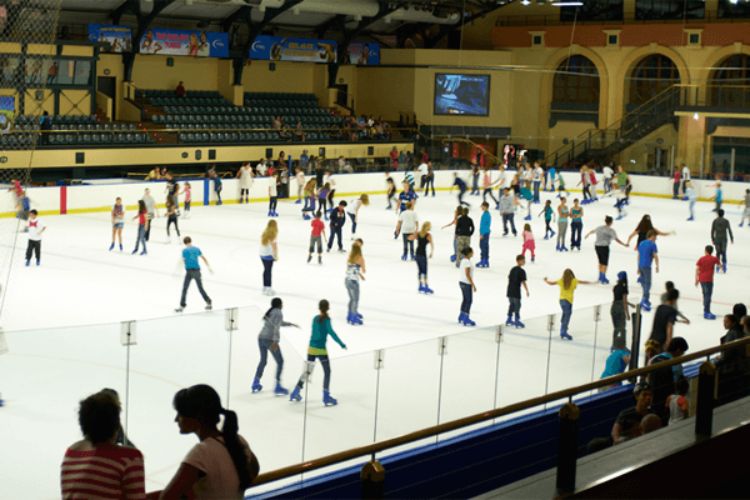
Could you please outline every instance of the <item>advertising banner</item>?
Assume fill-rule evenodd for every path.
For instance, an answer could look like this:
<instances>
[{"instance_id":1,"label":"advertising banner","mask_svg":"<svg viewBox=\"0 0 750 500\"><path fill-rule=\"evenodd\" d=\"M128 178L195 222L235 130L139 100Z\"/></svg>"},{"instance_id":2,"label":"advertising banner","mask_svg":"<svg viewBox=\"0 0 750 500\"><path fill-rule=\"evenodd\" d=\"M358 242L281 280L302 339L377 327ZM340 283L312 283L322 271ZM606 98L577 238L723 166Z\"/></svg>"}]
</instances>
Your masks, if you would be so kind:
<instances>
[{"instance_id":1,"label":"advertising banner","mask_svg":"<svg viewBox=\"0 0 750 500\"><path fill-rule=\"evenodd\" d=\"M258 35L251 46L249 57L255 60L290 61L321 63L335 62L337 46L336 41L299 38L278 37L269 35Z\"/></svg>"},{"instance_id":2,"label":"advertising banner","mask_svg":"<svg viewBox=\"0 0 750 500\"><path fill-rule=\"evenodd\" d=\"M6 132L10 129L15 117L15 96L0 96L0 132Z\"/></svg>"},{"instance_id":3,"label":"advertising banner","mask_svg":"<svg viewBox=\"0 0 750 500\"><path fill-rule=\"evenodd\" d=\"M110 48L105 52L119 53L132 51L132 33L130 28L125 26L107 25L90 23L88 26L88 33L89 41L96 43L110 43Z\"/></svg>"},{"instance_id":4,"label":"advertising banner","mask_svg":"<svg viewBox=\"0 0 750 500\"><path fill-rule=\"evenodd\" d=\"M370 42L353 42L348 46L347 53L348 58L347 63L357 65L380 65L380 46L378 43Z\"/></svg>"},{"instance_id":5,"label":"advertising banner","mask_svg":"<svg viewBox=\"0 0 750 500\"><path fill-rule=\"evenodd\" d=\"M211 57L224 58L229 56L229 39L227 33L192 30L179 30L156 28L147 31L141 39L139 45L140 54L156 54L201 57Z\"/></svg>"}]
</instances>

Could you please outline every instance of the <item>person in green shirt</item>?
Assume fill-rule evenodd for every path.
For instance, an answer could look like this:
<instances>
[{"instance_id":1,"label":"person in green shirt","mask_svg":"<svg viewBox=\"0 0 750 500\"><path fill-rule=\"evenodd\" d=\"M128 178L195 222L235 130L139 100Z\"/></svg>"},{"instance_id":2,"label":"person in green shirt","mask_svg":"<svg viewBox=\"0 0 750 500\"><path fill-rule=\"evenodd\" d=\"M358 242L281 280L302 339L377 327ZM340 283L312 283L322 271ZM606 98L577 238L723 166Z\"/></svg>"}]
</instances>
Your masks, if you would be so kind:
<instances>
[{"instance_id":1,"label":"person in green shirt","mask_svg":"<svg viewBox=\"0 0 750 500\"><path fill-rule=\"evenodd\" d=\"M298 402L302 400L300 393L304 386L305 381L309 378L312 373L315 366L315 361L319 359L324 371L324 379L323 402L325 406L335 406L338 402L335 398L331 397L329 389L330 387L331 371L326 344L329 336L343 349L348 349L345 345L333 330L328 312L330 308L329 302L324 299L319 302L319 308L320 314L316 315L312 322L312 333L308 349L307 361L304 372L302 373L296 386L290 395L290 401L294 401Z\"/></svg>"}]
</instances>

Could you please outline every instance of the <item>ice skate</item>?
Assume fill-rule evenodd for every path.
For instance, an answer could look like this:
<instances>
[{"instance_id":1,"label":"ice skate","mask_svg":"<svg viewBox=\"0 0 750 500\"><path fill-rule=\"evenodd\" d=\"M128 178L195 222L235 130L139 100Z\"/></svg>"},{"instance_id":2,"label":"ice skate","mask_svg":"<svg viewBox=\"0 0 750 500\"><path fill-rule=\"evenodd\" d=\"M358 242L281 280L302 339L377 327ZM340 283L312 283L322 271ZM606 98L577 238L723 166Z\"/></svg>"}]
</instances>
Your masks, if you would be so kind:
<instances>
[{"instance_id":1,"label":"ice skate","mask_svg":"<svg viewBox=\"0 0 750 500\"><path fill-rule=\"evenodd\" d=\"M278 381L274 389L274 394L277 396L284 396L289 395L289 393L288 389L284 388Z\"/></svg>"},{"instance_id":2,"label":"ice skate","mask_svg":"<svg viewBox=\"0 0 750 500\"><path fill-rule=\"evenodd\" d=\"M329 391L323 391L323 402L324 406L328 407L329 406L336 406L338 403L337 399L336 399L331 396Z\"/></svg>"},{"instance_id":3,"label":"ice skate","mask_svg":"<svg viewBox=\"0 0 750 500\"><path fill-rule=\"evenodd\" d=\"M289 400L293 402L298 402L302 401L303 398L300 394L300 388L299 386L295 386L289 397Z\"/></svg>"},{"instance_id":4,"label":"ice skate","mask_svg":"<svg viewBox=\"0 0 750 500\"><path fill-rule=\"evenodd\" d=\"M252 384L251 389L252 393L256 393L262 391L263 387L259 379L255 378Z\"/></svg>"}]
</instances>

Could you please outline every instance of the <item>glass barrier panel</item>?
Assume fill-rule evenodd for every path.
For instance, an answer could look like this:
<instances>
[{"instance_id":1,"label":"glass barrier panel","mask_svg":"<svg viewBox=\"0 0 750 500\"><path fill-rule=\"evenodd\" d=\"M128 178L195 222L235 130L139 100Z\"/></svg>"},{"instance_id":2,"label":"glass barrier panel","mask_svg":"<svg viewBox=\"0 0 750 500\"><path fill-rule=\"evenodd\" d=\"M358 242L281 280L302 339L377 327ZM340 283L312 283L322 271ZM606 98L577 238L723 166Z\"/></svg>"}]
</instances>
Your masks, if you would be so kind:
<instances>
[{"instance_id":1,"label":"glass barrier panel","mask_svg":"<svg viewBox=\"0 0 750 500\"><path fill-rule=\"evenodd\" d=\"M574 305L567 331L573 340L563 340L560 335L560 326L558 322L552 333L551 352L549 370L549 381L547 392L554 392L590 382L592 377L592 359L595 342L595 309L592 307L576 309ZM561 322L561 317L557 317Z\"/></svg>"},{"instance_id":2,"label":"glass barrier panel","mask_svg":"<svg viewBox=\"0 0 750 500\"><path fill-rule=\"evenodd\" d=\"M187 452L198 442L194 435L181 435L175 419L176 414L172 404L176 391L197 384L208 384L218 392L223 406L227 404L227 381L229 365L228 333L225 329L224 310L216 310L208 313L175 314L171 317L139 321L136 325L136 344L131 349L129 377L131 396L128 407L129 419L128 435L146 457L147 491L159 490L165 486L173 476Z\"/></svg>"},{"instance_id":3,"label":"glass barrier panel","mask_svg":"<svg viewBox=\"0 0 750 500\"><path fill-rule=\"evenodd\" d=\"M0 357L0 388L5 405L0 411L0 446L5 452L0 454L0 466L3 470L0 489L4 498L60 498L59 472L63 455L68 446L83 438L78 423L79 401L105 388L117 390L124 406L126 399L126 348L120 343L120 324L107 324L79 327L18 331L3 333L9 351ZM127 415L122 413L123 424Z\"/></svg>"}]
</instances>

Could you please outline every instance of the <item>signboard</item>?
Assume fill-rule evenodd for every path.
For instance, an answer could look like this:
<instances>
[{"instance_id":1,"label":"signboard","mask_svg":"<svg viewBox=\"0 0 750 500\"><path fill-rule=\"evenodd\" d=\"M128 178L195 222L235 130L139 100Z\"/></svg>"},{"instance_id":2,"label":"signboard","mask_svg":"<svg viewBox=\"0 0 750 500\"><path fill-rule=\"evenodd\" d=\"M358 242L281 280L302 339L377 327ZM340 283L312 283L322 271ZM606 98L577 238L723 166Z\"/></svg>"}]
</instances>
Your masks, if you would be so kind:
<instances>
[{"instance_id":1,"label":"signboard","mask_svg":"<svg viewBox=\"0 0 750 500\"><path fill-rule=\"evenodd\" d=\"M335 41L298 38L279 37L268 35L258 35L251 46L249 57L255 60L290 61L322 63L334 62L336 58L337 45Z\"/></svg>"},{"instance_id":2,"label":"signboard","mask_svg":"<svg viewBox=\"0 0 750 500\"><path fill-rule=\"evenodd\" d=\"M179 30L156 28L147 31L141 39L139 45L139 53L144 54L156 54L201 57L209 57L226 58L229 54L229 39L227 33L192 30Z\"/></svg>"},{"instance_id":3,"label":"signboard","mask_svg":"<svg viewBox=\"0 0 750 500\"><path fill-rule=\"evenodd\" d=\"M380 65L380 46L378 43L370 42L353 42L348 46L347 53L348 59L347 63L357 65Z\"/></svg>"},{"instance_id":4,"label":"signboard","mask_svg":"<svg viewBox=\"0 0 750 500\"><path fill-rule=\"evenodd\" d=\"M15 96L0 96L0 132L6 132L10 130L15 116Z\"/></svg>"},{"instance_id":5,"label":"signboard","mask_svg":"<svg viewBox=\"0 0 750 500\"><path fill-rule=\"evenodd\" d=\"M128 52L132 52L132 33L130 28L125 26L121 26L89 23L88 28L88 33L89 41L96 43L109 43L110 47L107 52L117 53Z\"/></svg>"}]
</instances>

